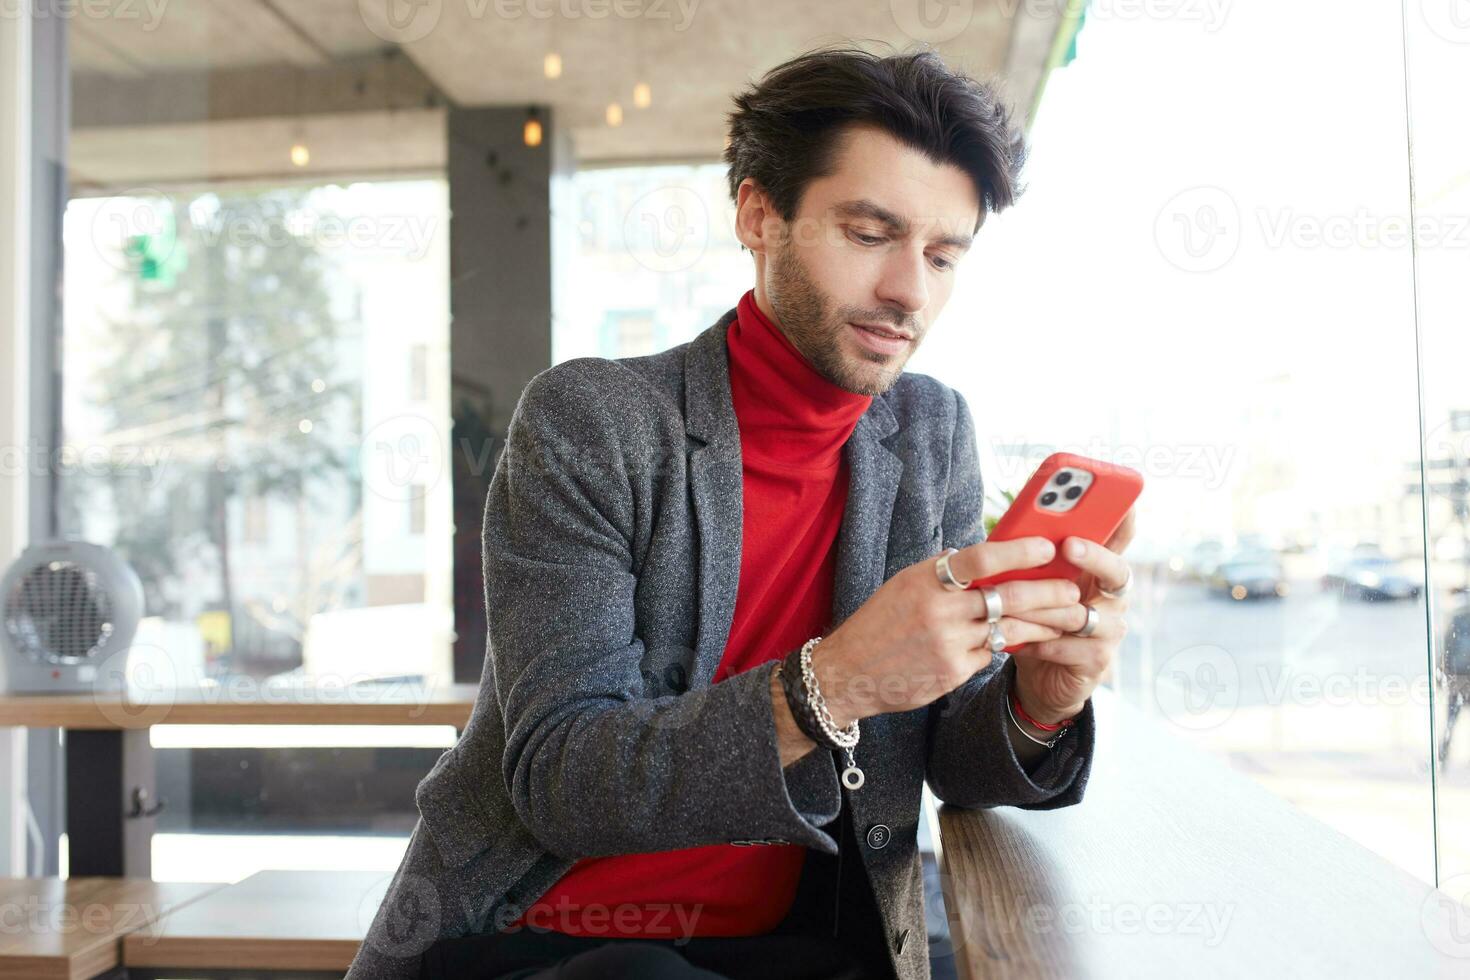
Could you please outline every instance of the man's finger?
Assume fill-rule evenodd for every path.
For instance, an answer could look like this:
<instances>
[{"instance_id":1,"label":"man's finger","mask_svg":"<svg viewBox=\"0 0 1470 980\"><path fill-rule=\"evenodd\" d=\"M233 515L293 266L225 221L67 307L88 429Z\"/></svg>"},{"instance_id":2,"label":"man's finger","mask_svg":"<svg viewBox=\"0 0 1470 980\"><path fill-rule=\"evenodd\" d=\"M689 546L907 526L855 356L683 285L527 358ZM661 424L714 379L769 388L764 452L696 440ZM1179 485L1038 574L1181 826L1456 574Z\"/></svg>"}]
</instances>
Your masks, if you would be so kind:
<instances>
[{"instance_id":1,"label":"man's finger","mask_svg":"<svg viewBox=\"0 0 1470 980\"><path fill-rule=\"evenodd\" d=\"M1051 541L1042 536L1030 536L1006 541L981 541L961 550L950 558L950 567L960 579L987 579L1002 572L1042 566L1055 557L1056 549Z\"/></svg>"},{"instance_id":2,"label":"man's finger","mask_svg":"<svg viewBox=\"0 0 1470 980\"><path fill-rule=\"evenodd\" d=\"M1102 588L1114 590L1122 587L1128 578L1129 570L1128 563L1119 555L1107 548L1079 537L1069 537L1063 541L1063 553L1067 560L1084 572L1090 574L1093 581ZM1073 548L1080 545L1082 550L1080 555L1074 556Z\"/></svg>"},{"instance_id":3,"label":"man's finger","mask_svg":"<svg viewBox=\"0 0 1470 980\"><path fill-rule=\"evenodd\" d=\"M1121 554L1132 541L1134 537L1136 525L1135 518L1135 508L1130 507L1122 522L1109 538L1105 547L1117 554Z\"/></svg>"}]
</instances>

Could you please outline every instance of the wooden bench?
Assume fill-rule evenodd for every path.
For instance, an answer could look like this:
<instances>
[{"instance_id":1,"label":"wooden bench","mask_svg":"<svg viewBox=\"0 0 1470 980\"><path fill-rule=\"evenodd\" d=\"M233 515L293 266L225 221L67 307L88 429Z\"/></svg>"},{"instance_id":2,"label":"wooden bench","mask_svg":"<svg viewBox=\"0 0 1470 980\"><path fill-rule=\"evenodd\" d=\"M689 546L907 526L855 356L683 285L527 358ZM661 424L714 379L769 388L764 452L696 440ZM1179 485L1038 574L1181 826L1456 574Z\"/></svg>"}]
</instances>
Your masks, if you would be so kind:
<instances>
[{"instance_id":1,"label":"wooden bench","mask_svg":"<svg viewBox=\"0 0 1470 980\"><path fill-rule=\"evenodd\" d=\"M1470 936L1455 900L1304 813L1101 688L1093 696L1099 732L1092 774L1082 803L1049 811L937 807L937 848L958 976L987 978L1245 976L1397 976L1421 978L1470 976Z\"/></svg>"},{"instance_id":2,"label":"wooden bench","mask_svg":"<svg viewBox=\"0 0 1470 980\"><path fill-rule=\"evenodd\" d=\"M391 874L363 871L263 871L223 888L168 916L153 933L132 935L123 943L123 960L130 978L182 974L183 969L276 971L340 977L352 961L380 902Z\"/></svg>"},{"instance_id":3,"label":"wooden bench","mask_svg":"<svg viewBox=\"0 0 1470 980\"><path fill-rule=\"evenodd\" d=\"M122 961L121 948L124 935L156 931L168 915L224 887L213 883L156 883L150 880L106 877L76 878L0 878L0 977L30 980L87 980L116 970Z\"/></svg>"}]
</instances>

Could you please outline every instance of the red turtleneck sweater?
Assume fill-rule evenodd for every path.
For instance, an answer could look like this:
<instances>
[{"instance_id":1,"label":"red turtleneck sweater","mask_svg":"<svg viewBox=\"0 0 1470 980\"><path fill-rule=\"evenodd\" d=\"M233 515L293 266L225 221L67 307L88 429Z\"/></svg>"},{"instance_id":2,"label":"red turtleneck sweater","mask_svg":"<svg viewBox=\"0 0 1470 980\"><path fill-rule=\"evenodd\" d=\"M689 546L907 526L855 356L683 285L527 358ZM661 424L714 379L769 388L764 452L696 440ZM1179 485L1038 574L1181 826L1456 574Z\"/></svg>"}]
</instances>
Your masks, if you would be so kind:
<instances>
[{"instance_id":1,"label":"red turtleneck sweater","mask_svg":"<svg viewBox=\"0 0 1470 980\"><path fill-rule=\"evenodd\" d=\"M846 391L824 379L756 305L753 289L742 296L726 334L732 402L740 431L744 498L741 568L730 636L712 683L776 659L830 628L837 538L846 502L849 473L841 450L872 398ZM758 935L771 931L786 915L794 899L805 856L801 845L745 846L718 844L668 851L588 858L578 862L515 922L583 936L663 938Z\"/></svg>"}]
</instances>

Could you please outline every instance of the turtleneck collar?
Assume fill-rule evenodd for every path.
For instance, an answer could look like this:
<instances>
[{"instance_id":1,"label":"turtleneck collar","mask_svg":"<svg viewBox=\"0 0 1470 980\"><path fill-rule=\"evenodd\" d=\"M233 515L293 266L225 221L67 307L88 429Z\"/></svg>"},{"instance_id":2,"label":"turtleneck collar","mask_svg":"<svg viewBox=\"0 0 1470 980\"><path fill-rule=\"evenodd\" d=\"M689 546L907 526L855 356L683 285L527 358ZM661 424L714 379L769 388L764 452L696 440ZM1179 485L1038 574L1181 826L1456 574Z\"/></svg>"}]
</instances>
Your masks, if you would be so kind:
<instances>
[{"instance_id":1,"label":"turtleneck collar","mask_svg":"<svg viewBox=\"0 0 1470 980\"><path fill-rule=\"evenodd\" d=\"M828 471L838 465L843 446L873 398L837 387L818 372L758 307L751 288L741 298L726 334L732 400L741 436L742 455L747 462L754 461L802 471Z\"/></svg>"}]
</instances>

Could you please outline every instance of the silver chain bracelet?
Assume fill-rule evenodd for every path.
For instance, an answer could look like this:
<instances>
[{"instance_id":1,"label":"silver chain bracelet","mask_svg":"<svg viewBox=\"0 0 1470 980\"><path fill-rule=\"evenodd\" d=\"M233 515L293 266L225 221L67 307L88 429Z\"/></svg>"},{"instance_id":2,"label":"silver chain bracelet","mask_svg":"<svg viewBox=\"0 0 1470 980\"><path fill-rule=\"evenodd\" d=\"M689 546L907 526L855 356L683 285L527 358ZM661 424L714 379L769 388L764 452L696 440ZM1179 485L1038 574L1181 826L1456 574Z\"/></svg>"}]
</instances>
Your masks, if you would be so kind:
<instances>
[{"instance_id":1,"label":"silver chain bracelet","mask_svg":"<svg viewBox=\"0 0 1470 980\"><path fill-rule=\"evenodd\" d=\"M800 653L800 665L803 683L811 706L822 731L837 745L845 749L848 759L848 765L841 774L842 784L853 791L863 785L865 777L861 769L857 767L853 750L860 738L859 722L855 720L845 729L838 728L818 687L817 680L811 661L812 651L821 640L821 635L808 640L803 646Z\"/></svg>"}]
</instances>

